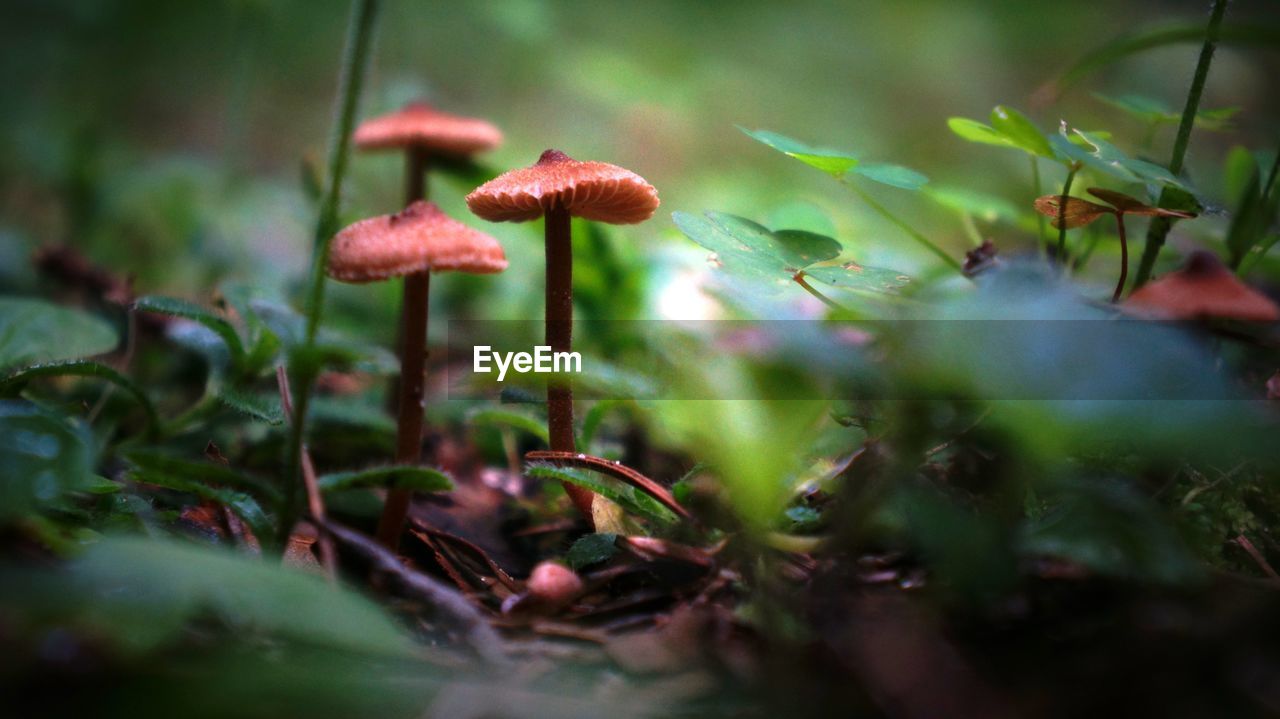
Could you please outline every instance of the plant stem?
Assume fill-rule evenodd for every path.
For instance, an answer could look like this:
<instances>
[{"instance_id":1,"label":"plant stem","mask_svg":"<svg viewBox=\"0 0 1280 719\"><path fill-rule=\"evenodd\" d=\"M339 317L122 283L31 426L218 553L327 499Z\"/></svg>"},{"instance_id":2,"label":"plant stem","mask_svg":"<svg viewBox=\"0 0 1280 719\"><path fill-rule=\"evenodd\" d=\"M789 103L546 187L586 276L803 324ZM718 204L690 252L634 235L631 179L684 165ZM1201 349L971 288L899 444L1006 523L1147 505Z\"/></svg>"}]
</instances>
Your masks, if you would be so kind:
<instances>
[{"instance_id":1,"label":"plant stem","mask_svg":"<svg viewBox=\"0 0 1280 719\"><path fill-rule=\"evenodd\" d=\"M571 352L573 304L571 216L566 208L558 206L548 210L545 217L545 245L546 267L545 311L546 317L545 340L553 352ZM565 380L554 379L548 383L548 427L551 451L575 452L572 389ZM565 483L564 488L578 511L592 524L593 493Z\"/></svg>"},{"instance_id":2,"label":"plant stem","mask_svg":"<svg viewBox=\"0 0 1280 719\"><path fill-rule=\"evenodd\" d=\"M313 349L322 314L328 257L332 238L338 223L338 209L343 179L346 169L350 139L361 89L368 64L378 0L353 0L341 68L334 127L329 141L328 158L328 186L322 199L313 240L313 252L306 303L307 323L303 350ZM315 378L311 368L295 374L297 384L288 451L288 471L286 489L286 501L279 522L280 546L285 547L292 526L301 512L304 496L301 483L303 438L306 430L306 419Z\"/></svg>"},{"instance_id":3,"label":"plant stem","mask_svg":"<svg viewBox=\"0 0 1280 719\"><path fill-rule=\"evenodd\" d=\"M854 183L845 181L846 185L867 204L880 215L903 231L958 272L963 273L962 267L959 261L954 258L922 234L900 219Z\"/></svg>"},{"instance_id":4,"label":"plant stem","mask_svg":"<svg viewBox=\"0 0 1280 719\"><path fill-rule=\"evenodd\" d=\"M847 311L847 308L823 294L805 280L804 271L795 274L792 279L809 293L815 297L830 308L842 311Z\"/></svg>"},{"instance_id":5,"label":"plant stem","mask_svg":"<svg viewBox=\"0 0 1280 719\"><path fill-rule=\"evenodd\" d=\"M1043 195L1038 159L1035 155L1029 155L1031 167L1031 174L1033 185L1034 197L1037 198ZM1046 219L1041 213L1035 213L1038 221L1038 230L1040 255L1042 259L1045 255L1048 242Z\"/></svg>"},{"instance_id":6,"label":"plant stem","mask_svg":"<svg viewBox=\"0 0 1280 719\"><path fill-rule=\"evenodd\" d=\"M1067 204L1074 178L1079 169L1079 164L1073 164L1069 169L1059 200L1059 208L1057 222L1059 230L1055 260L1061 263L1065 262L1066 257L1065 250L1066 231L1065 216L1065 208Z\"/></svg>"},{"instance_id":7,"label":"plant stem","mask_svg":"<svg viewBox=\"0 0 1280 719\"><path fill-rule=\"evenodd\" d=\"M1219 36L1220 26L1228 4L1227 0L1215 0L1211 13L1203 44L1176 135L1169 167L1170 172L1176 176L1182 172L1190 136ZM1135 289L1142 286L1148 279L1173 223L1171 218L1160 216L1152 219L1148 229L1143 254L1135 278ZM1164 208L1172 197L1167 185L1162 191L1157 205Z\"/></svg>"},{"instance_id":8,"label":"plant stem","mask_svg":"<svg viewBox=\"0 0 1280 719\"><path fill-rule=\"evenodd\" d=\"M1115 213L1117 224L1119 241L1121 250L1121 270L1118 282L1113 294L1112 303L1118 302L1123 292L1127 277L1128 267L1128 257L1127 240L1124 219L1124 213L1118 211Z\"/></svg>"}]
</instances>

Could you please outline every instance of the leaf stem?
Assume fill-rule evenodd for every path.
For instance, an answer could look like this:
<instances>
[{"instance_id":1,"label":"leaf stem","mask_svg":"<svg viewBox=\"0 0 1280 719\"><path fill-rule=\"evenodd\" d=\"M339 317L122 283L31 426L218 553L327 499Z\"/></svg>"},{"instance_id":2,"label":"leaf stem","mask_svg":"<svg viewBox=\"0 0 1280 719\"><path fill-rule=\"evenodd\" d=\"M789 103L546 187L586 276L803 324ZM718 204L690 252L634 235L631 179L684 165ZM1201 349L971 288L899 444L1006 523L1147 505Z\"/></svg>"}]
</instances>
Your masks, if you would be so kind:
<instances>
[{"instance_id":1,"label":"leaf stem","mask_svg":"<svg viewBox=\"0 0 1280 719\"><path fill-rule=\"evenodd\" d=\"M959 273L964 274L960 262L898 217L855 184L844 179L840 180L882 217L892 223Z\"/></svg>"},{"instance_id":2,"label":"leaf stem","mask_svg":"<svg viewBox=\"0 0 1280 719\"><path fill-rule=\"evenodd\" d=\"M1177 177L1182 171L1191 133L1218 40L1222 21L1228 4L1227 0L1215 0L1211 13L1200 54L1176 135L1169 167L1170 172ZM1134 281L1135 288L1142 286L1148 279L1173 223L1171 218L1160 216L1153 219L1149 225L1142 257ZM1157 205L1164 208L1172 196L1167 185L1162 191Z\"/></svg>"},{"instance_id":3,"label":"leaf stem","mask_svg":"<svg viewBox=\"0 0 1280 719\"><path fill-rule=\"evenodd\" d=\"M332 238L337 228L342 184L346 169L350 139L361 89L367 68L379 0L353 0L339 79L338 102L335 111L335 121L328 147L328 186L322 200L316 224L306 306L306 329L304 349L313 349L322 314L328 258ZM280 546L285 547L293 524L301 513L304 497L301 483L303 438L306 430L306 419L315 378L310 367L305 371L296 373L295 410L289 439L286 502L280 523Z\"/></svg>"},{"instance_id":4,"label":"leaf stem","mask_svg":"<svg viewBox=\"0 0 1280 719\"><path fill-rule=\"evenodd\" d=\"M848 311L846 307L826 296L811 285L805 278L805 273L802 271L795 274L792 279L810 294L832 309L843 311Z\"/></svg>"},{"instance_id":5,"label":"leaf stem","mask_svg":"<svg viewBox=\"0 0 1280 719\"><path fill-rule=\"evenodd\" d=\"M1064 183L1062 192L1060 196L1057 223L1059 230L1055 259L1059 262L1065 262L1065 244L1067 227L1065 221L1065 210L1075 176L1080 168L1079 163L1075 163L1070 166Z\"/></svg>"},{"instance_id":6,"label":"leaf stem","mask_svg":"<svg viewBox=\"0 0 1280 719\"><path fill-rule=\"evenodd\" d=\"M1034 195L1035 198L1041 197L1043 193L1038 159L1036 155L1028 155L1031 167L1031 173ZM1046 219L1041 213L1036 213L1038 224L1039 248L1042 259L1045 255L1048 242Z\"/></svg>"}]
</instances>

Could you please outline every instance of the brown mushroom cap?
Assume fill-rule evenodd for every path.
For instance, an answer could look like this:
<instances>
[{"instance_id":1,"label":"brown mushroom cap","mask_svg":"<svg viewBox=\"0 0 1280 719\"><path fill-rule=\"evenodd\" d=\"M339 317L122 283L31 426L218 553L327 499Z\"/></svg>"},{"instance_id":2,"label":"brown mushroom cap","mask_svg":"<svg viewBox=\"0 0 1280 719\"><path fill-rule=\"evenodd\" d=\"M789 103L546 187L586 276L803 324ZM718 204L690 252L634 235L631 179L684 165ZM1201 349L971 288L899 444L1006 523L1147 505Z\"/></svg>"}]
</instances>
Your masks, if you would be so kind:
<instances>
[{"instance_id":1,"label":"brown mushroom cap","mask_svg":"<svg viewBox=\"0 0 1280 719\"><path fill-rule=\"evenodd\" d=\"M433 203L418 201L396 214L379 216L359 221L340 231L332 242L327 273L338 281L364 283L425 271L457 271L481 274L499 273L508 266L502 247L494 238L447 216Z\"/></svg>"},{"instance_id":2,"label":"brown mushroom cap","mask_svg":"<svg viewBox=\"0 0 1280 719\"><path fill-rule=\"evenodd\" d=\"M497 147L503 140L502 132L490 123L480 119L457 116L439 111L424 103L409 103L400 110L367 120L359 125L353 136L354 143L361 149L396 149L417 145L445 155L468 155Z\"/></svg>"},{"instance_id":3,"label":"brown mushroom cap","mask_svg":"<svg viewBox=\"0 0 1280 719\"><path fill-rule=\"evenodd\" d=\"M1184 267L1138 289L1123 303L1126 308L1170 319L1182 320L1216 318L1268 322L1280 319L1280 308L1271 299L1238 280L1212 253L1201 251L1192 254Z\"/></svg>"},{"instance_id":4,"label":"brown mushroom cap","mask_svg":"<svg viewBox=\"0 0 1280 719\"><path fill-rule=\"evenodd\" d=\"M556 150L546 150L533 166L510 171L482 185L466 197L466 201L473 213L485 220L522 222L537 219L554 207L563 207L573 215L592 220L614 224L633 224L651 218L660 203L656 189L637 174L609 163L577 161Z\"/></svg>"}]
</instances>

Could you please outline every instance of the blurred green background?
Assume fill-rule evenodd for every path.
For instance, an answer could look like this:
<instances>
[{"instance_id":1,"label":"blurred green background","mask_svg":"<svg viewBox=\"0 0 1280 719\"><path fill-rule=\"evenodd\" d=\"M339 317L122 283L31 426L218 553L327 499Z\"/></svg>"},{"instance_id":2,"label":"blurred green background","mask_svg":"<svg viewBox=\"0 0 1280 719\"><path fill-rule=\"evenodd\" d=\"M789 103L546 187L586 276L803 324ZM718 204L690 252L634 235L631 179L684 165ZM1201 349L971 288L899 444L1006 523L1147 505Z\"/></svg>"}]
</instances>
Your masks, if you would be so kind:
<instances>
[{"instance_id":1,"label":"blurred green background","mask_svg":"<svg viewBox=\"0 0 1280 719\"><path fill-rule=\"evenodd\" d=\"M998 102L1021 108L1049 130L1063 117L1080 128L1112 130L1116 144L1141 156L1144 128L1092 95L1138 93L1180 108L1199 48L1195 43L1159 48L1107 67L1053 99L1042 88L1087 51L1127 31L1173 21L1203 23L1203 2L731 2L516 0L476 3L392 2L384 3L362 118L422 96L448 111L488 118L507 132L506 144L485 159L497 169L530 164L547 146L634 169L658 187L664 204L653 221L615 233L615 245L651 275L637 307L619 309L624 317L699 316L705 311L692 284L706 254L674 231L669 212L718 209L764 221L774 208L801 201L827 210L851 259L915 272L933 260L819 173L780 157L734 130L735 124L776 130L800 139L914 167L942 186L960 185L1000 195L1027 209L1033 196L1024 155L964 143L945 128L948 116L983 117ZM331 0L300 2L16 1L0 9L0 272L3 284L18 290L30 283L25 258L36 245L70 242L106 266L137 275L138 290L206 299L217 280L230 276L291 291L305 270L314 211L303 191L302 162L320 163L330 122L347 3ZM1274 141L1276 51L1227 45L1218 51L1203 107L1242 107L1230 133L1197 132L1190 157L1190 175L1209 197L1220 196L1221 161L1230 146L1266 147ZM486 225L467 214L461 200L470 187L437 179L434 199L503 240L513 267L501 281L446 278L450 286L487 288L489 317L536 317L541 303L541 249L534 226ZM399 209L400 158L393 154L359 155L352 164L343 211L347 220ZM958 256L967 246L956 216L916 195L888 190L876 195ZM394 287L374 289L335 287L336 318L373 314L382 339L389 339ZM1031 234L1015 227L983 227L1005 250L1031 246ZM1263 19L1274 4L1238 1L1228 21L1244 26ZM1148 156L1166 162L1173 126L1156 134ZM446 288L432 311L449 311L452 292ZM1047 187L1059 170L1045 167Z\"/></svg>"}]
</instances>

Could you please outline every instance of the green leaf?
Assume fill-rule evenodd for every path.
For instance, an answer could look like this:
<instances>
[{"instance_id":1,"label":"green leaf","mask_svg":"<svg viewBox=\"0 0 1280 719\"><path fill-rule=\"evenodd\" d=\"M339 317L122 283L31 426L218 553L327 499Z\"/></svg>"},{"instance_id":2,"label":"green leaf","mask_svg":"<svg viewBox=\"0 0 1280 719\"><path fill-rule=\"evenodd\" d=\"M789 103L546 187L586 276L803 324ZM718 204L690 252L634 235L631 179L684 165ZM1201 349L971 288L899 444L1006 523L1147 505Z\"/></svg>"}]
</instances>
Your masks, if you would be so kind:
<instances>
[{"instance_id":1,"label":"green leaf","mask_svg":"<svg viewBox=\"0 0 1280 719\"><path fill-rule=\"evenodd\" d=\"M219 550L148 539L119 537L106 539L93 546L68 569L78 586L68 599L85 598L80 624L100 628L104 635L137 652L176 638L185 623L201 618L217 620L237 636L260 635L364 654L405 657L412 656L416 647L376 605L354 593L327 584L322 578L283 568L277 560L259 560Z\"/></svg>"},{"instance_id":2,"label":"green leaf","mask_svg":"<svg viewBox=\"0 0 1280 719\"><path fill-rule=\"evenodd\" d=\"M614 556L618 550L616 544L617 534L611 533L595 533L586 535L578 539L570 548L566 555L566 559L570 567L576 571L606 561Z\"/></svg>"},{"instance_id":3,"label":"green leaf","mask_svg":"<svg viewBox=\"0 0 1280 719\"><path fill-rule=\"evenodd\" d=\"M119 343L118 335L110 324L92 315L39 300L13 297L0 297L0 370L27 365L88 357L113 351Z\"/></svg>"},{"instance_id":4,"label":"green leaf","mask_svg":"<svg viewBox=\"0 0 1280 719\"><path fill-rule=\"evenodd\" d=\"M852 169L850 174L855 174L880 183L903 189L916 190L928 183L928 179L925 175L904 166L884 163L864 163Z\"/></svg>"},{"instance_id":5,"label":"green leaf","mask_svg":"<svg viewBox=\"0 0 1280 719\"><path fill-rule=\"evenodd\" d=\"M238 366L243 362L245 351L240 338L234 327L226 320L199 306L181 299L158 296L144 296L136 301L134 305L137 310L185 318L200 323L221 338L231 355L233 364Z\"/></svg>"},{"instance_id":6,"label":"green leaf","mask_svg":"<svg viewBox=\"0 0 1280 719\"><path fill-rule=\"evenodd\" d=\"M161 451L149 449L134 449L123 454L125 458L136 470L146 474L139 480L166 486L174 486L168 477L183 483L197 483L213 488L224 488L252 493L274 507L282 501L282 495L278 489L262 479L244 474L228 466L207 460L192 460Z\"/></svg>"},{"instance_id":7,"label":"green leaf","mask_svg":"<svg viewBox=\"0 0 1280 719\"><path fill-rule=\"evenodd\" d=\"M1054 157L1046 135L1036 125L1020 112L1007 106L998 105L991 112L990 119L993 129L1003 135L1020 148L1031 154L1048 158Z\"/></svg>"},{"instance_id":8,"label":"green leaf","mask_svg":"<svg viewBox=\"0 0 1280 719\"><path fill-rule=\"evenodd\" d=\"M205 500L216 502L228 508L246 524L260 542L269 544L275 539L275 521L264 511L258 501L248 494L240 491L214 486L187 476L140 467L130 470L130 478L136 481L188 493Z\"/></svg>"},{"instance_id":9,"label":"green leaf","mask_svg":"<svg viewBox=\"0 0 1280 719\"><path fill-rule=\"evenodd\" d=\"M954 134L970 142L1006 147L1015 147L1021 149L1018 144L1008 137L989 126L971 119L959 117L948 118L948 126Z\"/></svg>"},{"instance_id":10,"label":"green leaf","mask_svg":"<svg viewBox=\"0 0 1280 719\"><path fill-rule=\"evenodd\" d=\"M945 187L931 186L924 189L926 195L943 206L960 213L968 215L985 222L993 223L999 220L1016 221L1021 213L1012 203L1000 197L960 187Z\"/></svg>"},{"instance_id":11,"label":"green leaf","mask_svg":"<svg viewBox=\"0 0 1280 719\"><path fill-rule=\"evenodd\" d=\"M328 492L367 488L384 488L405 489L423 492L450 491L454 486L452 481L445 473L432 468L417 466L387 466L354 471L327 474L320 477L317 481L322 492Z\"/></svg>"},{"instance_id":12,"label":"green leaf","mask_svg":"<svg viewBox=\"0 0 1280 719\"><path fill-rule=\"evenodd\" d=\"M1262 195L1262 176L1255 165L1242 192L1236 209L1232 216L1226 239L1226 244L1230 253L1229 263L1232 268L1238 268L1243 260L1254 247L1263 240L1275 220L1280 193L1273 192L1270 201Z\"/></svg>"},{"instance_id":13,"label":"green leaf","mask_svg":"<svg viewBox=\"0 0 1280 719\"><path fill-rule=\"evenodd\" d=\"M96 454L91 435L83 425L24 400L0 400L0 523L19 518L50 504L70 492L91 490L97 479L94 473Z\"/></svg>"},{"instance_id":14,"label":"green leaf","mask_svg":"<svg viewBox=\"0 0 1280 719\"><path fill-rule=\"evenodd\" d=\"M1156 504L1136 491L1116 481L1106 482L1076 481L1059 488L1056 505L1045 517L1026 524L1019 543L1021 552L1035 556L1054 556L1072 560L1103 574L1141 580L1169 583L1183 583L1201 578L1202 569Z\"/></svg>"},{"instance_id":15,"label":"green leaf","mask_svg":"<svg viewBox=\"0 0 1280 719\"><path fill-rule=\"evenodd\" d=\"M477 426L506 427L518 430L538 438L544 444L549 445L549 435L545 419L514 411L493 409L485 409L471 413L468 418L469 422Z\"/></svg>"},{"instance_id":16,"label":"green leaf","mask_svg":"<svg viewBox=\"0 0 1280 719\"><path fill-rule=\"evenodd\" d=\"M136 399L146 413L149 424L153 427L158 425L159 419L154 407L144 391L130 379L111 368L96 362L84 360L72 360L29 366L16 371L0 381L0 396L17 394L27 382L33 379L57 376L73 376L103 379L120 387Z\"/></svg>"},{"instance_id":17,"label":"green leaf","mask_svg":"<svg viewBox=\"0 0 1280 719\"><path fill-rule=\"evenodd\" d=\"M770 228L801 230L829 236L833 236L837 233L836 227L829 214L823 209L815 204L803 201L794 201L774 207L768 214L766 223Z\"/></svg>"},{"instance_id":18,"label":"green leaf","mask_svg":"<svg viewBox=\"0 0 1280 719\"><path fill-rule=\"evenodd\" d=\"M845 152L828 148L811 146L789 137L766 130L750 130L738 127L744 134L778 151L839 179L859 164L859 160L854 156Z\"/></svg>"},{"instance_id":19,"label":"green leaf","mask_svg":"<svg viewBox=\"0 0 1280 719\"><path fill-rule=\"evenodd\" d=\"M704 217L679 212L672 214L675 223L690 239L714 253L714 261L727 272L758 283L775 291L792 283L794 275L810 265L837 257L842 248L839 243L831 238L803 231L785 230L774 232L747 219L722 213L710 212Z\"/></svg>"},{"instance_id":20,"label":"green leaf","mask_svg":"<svg viewBox=\"0 0 1280 719\"><path fill-rule=\"evenodd\" d=\"M580 437L581 445L589 451L598 430L606 415L613 410L628 406L631 402L627 400L612 399L614 400L602 400L595 402L583 417Z\"/></svg>"},{"instance_id":21,"label":"green leaf","mask_svg":"<svg viewBox=\"0 0 1280 719\"><path fill-rule=\"evenodd\" d=\"M535 462L527 467L526 474L530 478L563 482L584 488L605 498L619 505L627 512L661 523L674 523L679 519L675 514L647 494L617 480L574 468L559 467Z\"/></svg>"},{"instance_id":22,"label":"green leaf","mask_svg":"<svg viewBox=\"0 0 1280 719\"><path fill-rule=\"evenodd\" d=\"M282 425L285 419L278 395L269 393L254 393L246 392L230 387L223 387L217 391L216 395L221 402L234 410L254 419L273 425Z\"/></svg>"},{"instance_id":23,"label":"green leaf","mask_svg":"<svg viewBox=\"0 0 1280 719\"><path fill-rule=\"evenodd\" d=\"M847 262L842 265L814 267L806 269L804 275L825 284L846 289L889 294L895 294L911 282L911 278L895 270L860 265L854 262Z\"/></svg>"}]
</instances>

